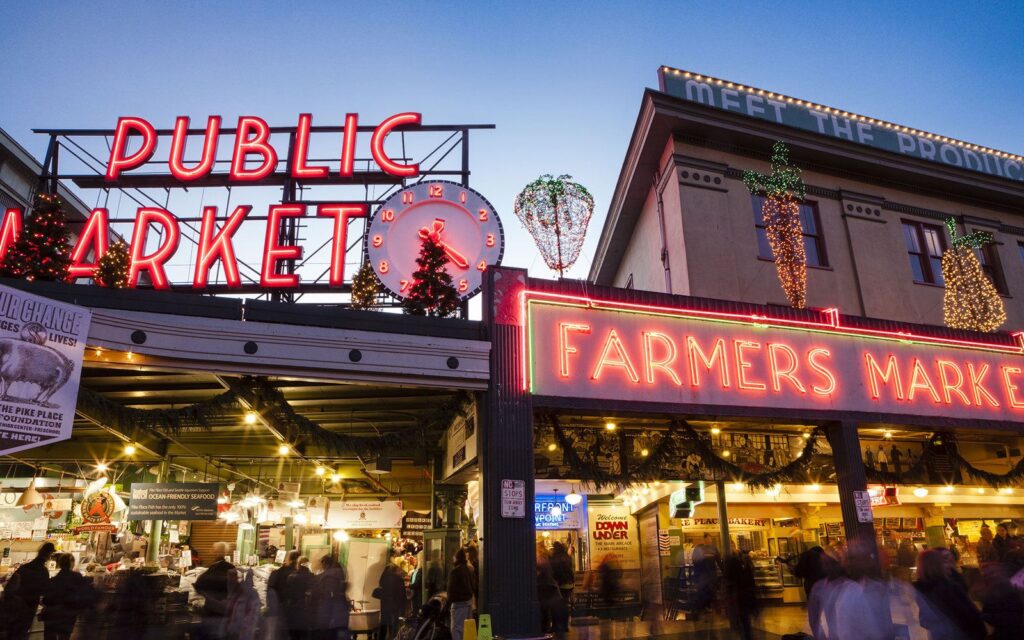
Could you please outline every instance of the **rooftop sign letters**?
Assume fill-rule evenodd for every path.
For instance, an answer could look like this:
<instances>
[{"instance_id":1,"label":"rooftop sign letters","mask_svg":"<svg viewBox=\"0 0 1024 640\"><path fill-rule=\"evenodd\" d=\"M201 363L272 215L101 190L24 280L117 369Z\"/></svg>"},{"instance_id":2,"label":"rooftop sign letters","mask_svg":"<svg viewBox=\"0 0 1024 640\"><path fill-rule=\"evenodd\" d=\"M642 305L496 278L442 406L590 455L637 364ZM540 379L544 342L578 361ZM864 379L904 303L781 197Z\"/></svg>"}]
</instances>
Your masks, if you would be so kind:
<instances>
[{"instance_id":1,"label":"rooftop sign letters","mask_svg":"<svg viewBox=\"0 0 1024 640\"><path fill-rule=\"evenodd\" d=\"M723 312L647 306L527 290L524 295L526 380L535 395L692 405L885 414L1017 422L1024 423L1024 353L1020 344L979 342L843 326L838 313L825 313L823 322Z\"/></svg>"},{"instance_id":2,"label":"rooftop sign letters","mask_svg":"<svg viewBox=\"0 0 1024 640\"><path fill-rule=\"evenodd\" d=\"M727 111L870 146L884 150L1017 181L1024 181L1024 157L867 117L775 93L686 71L662 67L659 72L661 89L672 96Z\"/></svg>"}]
</instances>

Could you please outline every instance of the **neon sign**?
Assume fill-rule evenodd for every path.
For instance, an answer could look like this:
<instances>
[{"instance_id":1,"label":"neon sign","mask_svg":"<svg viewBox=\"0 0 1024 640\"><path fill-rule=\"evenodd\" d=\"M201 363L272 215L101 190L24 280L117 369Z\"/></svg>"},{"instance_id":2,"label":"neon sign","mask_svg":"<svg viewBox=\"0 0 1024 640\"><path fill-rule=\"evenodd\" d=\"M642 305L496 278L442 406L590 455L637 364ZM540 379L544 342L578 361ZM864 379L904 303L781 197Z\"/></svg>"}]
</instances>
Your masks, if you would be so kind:
<instances>
[{"instance_id":1,"label":"neon sign","mask_svg":"<svg viewBox=\"0 0 1024 640\"><path fill-rule=\"evenodd\" d=\"M521 294L527 388L536 395L711 406L731 406L912 415L1024 422L1024 343L1019 335L1016 346L841 326L839 313L829 312L823 322L641 305L528 290Z\"/></svg>"}]
</instances>

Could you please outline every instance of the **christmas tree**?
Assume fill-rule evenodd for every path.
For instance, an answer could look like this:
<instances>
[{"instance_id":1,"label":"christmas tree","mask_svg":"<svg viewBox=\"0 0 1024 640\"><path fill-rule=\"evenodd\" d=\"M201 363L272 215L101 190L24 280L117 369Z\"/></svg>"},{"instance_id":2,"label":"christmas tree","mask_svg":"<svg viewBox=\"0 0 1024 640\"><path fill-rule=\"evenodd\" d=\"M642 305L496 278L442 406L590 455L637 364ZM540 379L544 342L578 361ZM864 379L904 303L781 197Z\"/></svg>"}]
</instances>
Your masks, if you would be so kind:
<instances>
[{"instance_id":1,"label":"christmas tree","mask_svg":"<svg viewBox=\"0 0 1024 640\"><path fill-rule=\"evenodd\" d=\"M744 172L743 181L752 194L765 194L762 212L766 234L773 253L777 274L788 300L793 307L799 309L804 308L806 303L806 256L803 241L799 205L805 194L805 186L800 176L800 169L789 164L789 150L783 142L776 142L773 146L771 160L771 173L767 175L751 171Z\"/></svg>"},{"instance_id":2,"label":"christmas tree","mask_svg":"<svg viewBox=\"0 0 1024 640\"><path fill-rule=\"evenodd\" d=\"M26 217L22 231L18 238L8 249L0 264L0 276L33 280L58 281L66 279L70 260L69 232L66 227L66 218L63 207L63 201L57 196L44 193L39 193L36 198L30 215Z\"/></svg>"},{"instance_id":3,"label":"christmas tree","mask_svg":"<svg viewBox=\"0 0 1024 640\"><path fill-rule=\"evenodd\" d=\"M364 262L353 278L352 283L351 301L350 308L363 310L370 309L376 306L376 299L380 288L380 284L374 272L372 265L368 262Z\"/></svg>"},{"instance_id":4,"label":"christmas tree","mask_svg":"<svg viewBox=\"0 0 1024 640\"><path fill-rule=\"evenodd\" d=\"M448 258L442 246L428 236L423 242L419 256L416 261L418 268L413 274L414 281L407 296L402 302L405 312L412 315L428 315L442 317L452 316L460 307L459 295L452 283L452 278L445 268Z\"/></svg>"},{"instance_id":5,"label":"christmas tree","mask_svg":"<svg viewBox=\"0 0 1024 640\"><path fill-rule=\"evenodd\" d=\"M1006 314L1002 299L983 270L974 250L993 241L990 233L984 232L975 232L961 236L957 233L955 219L949 218L946 222L953 245L942 254L941 267L945 283L944 304L944 317L946 325L951 328L988 332L995 332L1006 320Z\"/></svg>"},{"instance_id":6,"label":"christmas tree","mask_svg":"<svg viewBox=\"0 0 1024 640\"><path fill-rule=\"evenodd\" d=\"M131 260L128 245L123 241L118 241L109 247L108 251L99 258L97 267L94 272L93 277L96 283L106 287L115 288L127 288L129 283L129 272Z\"/></svg>"}]
</instances>

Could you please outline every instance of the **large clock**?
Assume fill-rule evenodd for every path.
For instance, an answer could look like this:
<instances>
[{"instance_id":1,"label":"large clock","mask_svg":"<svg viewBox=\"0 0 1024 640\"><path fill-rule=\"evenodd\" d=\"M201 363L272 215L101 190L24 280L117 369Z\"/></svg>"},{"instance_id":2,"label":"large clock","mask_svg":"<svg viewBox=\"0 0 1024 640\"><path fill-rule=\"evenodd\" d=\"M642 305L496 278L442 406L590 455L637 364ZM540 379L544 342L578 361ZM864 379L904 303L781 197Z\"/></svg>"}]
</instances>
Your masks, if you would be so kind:
<instances>
[{"instance_id":1,"label":"large clock","mask_svg":"<svg viewBox=\"0 0 1024 640\"><path fill-rule=\"evenodd\" d=\"M487 199L472 189L448 181L432 181L415 184L392 195L378 208L369 223L365 241L366 254L377 276L386 289L399 298L406 297L413 283L413 274L417 268L416 261L424 239L431 237L442 246L448 259L446 268L460 297L466 299L480 290L486 269L500 263L503 253L503 230L497 214Z\"/></svg>"}]
</instances>

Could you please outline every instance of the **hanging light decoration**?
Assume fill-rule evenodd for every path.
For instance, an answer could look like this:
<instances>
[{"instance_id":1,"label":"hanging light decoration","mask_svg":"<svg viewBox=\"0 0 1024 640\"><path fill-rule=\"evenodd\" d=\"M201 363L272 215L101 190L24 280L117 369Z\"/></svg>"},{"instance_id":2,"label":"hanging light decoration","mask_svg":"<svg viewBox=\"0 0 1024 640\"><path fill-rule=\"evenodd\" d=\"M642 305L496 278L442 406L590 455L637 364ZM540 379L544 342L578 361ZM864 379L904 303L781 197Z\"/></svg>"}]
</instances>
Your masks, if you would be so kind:
<instances>
[{"instance_id":1,"label":"hanging light decoration","mask_svg":"<svg viewBox=\"0 0 1024 640\"><path fill-rule=\"evenodd\" d=\"M945 285L944 300L944 323L951 328L987 332L994 332L1005 323L1007 317L1003 301L992 282L984 272L974 251L993 241L990 233L978 231L964 235L958 235L955 218L947 218L946 223L953 245L942 254L941 265Z\"/></svg>"},{"instance_id":2,"label":"hanging light decoration","mask_svg":"<svg viewBox=\"0 0 1024 640\"><path fill-rule=\"evenodd\" d=\"M764 194L765 198L762 208L762 213L766 234L773 253L778 277L789 302L794 308L801 309L806 306L806 257L803 239L799 204L804 199L806 188L800 176L800 169L789 164L789 151L786 145L780 141L773 144L771 160L771 173L767 175L752 171L745 172L743 178L744 183L752 194Z\"/></svg>"},{"instance_id":3,"label":"hanging light decoration","mask_svg":"<svg viewBox=\"0 0 1024 640\"><path fill-rule=\"evenodd\" d=\"M575 506L581 503L582 499L582 496L576 492L574 488L570 491L572 492L566 496L565 501L570 505Z\"/></svg>"},{"instance_id":4,"label":"hanging light decoration","mask_svg":"<svg viewBox=\"0 0 1024 640\"><path fill-rule=\"evenodd\" d=\"M594 207L593 197L585 187L573 181L570 175L561 175L556 178L546 173L526 186L515 199L514 212L535 241L547 266L562 276L578 259Z\"/></svg>"}]
</instances>

